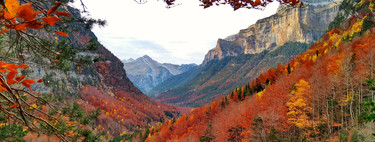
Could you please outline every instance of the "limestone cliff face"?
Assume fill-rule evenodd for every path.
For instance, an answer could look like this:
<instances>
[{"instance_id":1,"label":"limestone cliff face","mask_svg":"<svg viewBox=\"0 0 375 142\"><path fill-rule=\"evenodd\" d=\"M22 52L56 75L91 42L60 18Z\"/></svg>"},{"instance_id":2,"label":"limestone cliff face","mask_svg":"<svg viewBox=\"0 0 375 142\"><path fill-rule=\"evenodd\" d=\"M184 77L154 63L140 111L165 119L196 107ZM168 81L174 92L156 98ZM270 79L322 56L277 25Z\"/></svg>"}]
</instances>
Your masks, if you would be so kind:
<instances>
[{"instance_id":1,"label":"limestone cliff face","mask_svg":"<svg viewBox=\"0 0 375 142\"><path fill-rule=\"evenodd\" d=\"M335 17L339 9L340 0L334 3L328 0L312 0L303 3L305 6L301 7L297 6L295 7L291 7L284 5L280 6L276 14L266 18L257 21L256 24L252 25L246 29L240 30L240 32L225 39L219 39L216 47L208 52L202 64L204 65L211 60L219 60L226 56L235 56L242 53L247 54L259 53L265 50L272 50L288 42L297 42L310 43L316 41L320 36L324 34L329 24Z\"/></svg>"}]
</instances>

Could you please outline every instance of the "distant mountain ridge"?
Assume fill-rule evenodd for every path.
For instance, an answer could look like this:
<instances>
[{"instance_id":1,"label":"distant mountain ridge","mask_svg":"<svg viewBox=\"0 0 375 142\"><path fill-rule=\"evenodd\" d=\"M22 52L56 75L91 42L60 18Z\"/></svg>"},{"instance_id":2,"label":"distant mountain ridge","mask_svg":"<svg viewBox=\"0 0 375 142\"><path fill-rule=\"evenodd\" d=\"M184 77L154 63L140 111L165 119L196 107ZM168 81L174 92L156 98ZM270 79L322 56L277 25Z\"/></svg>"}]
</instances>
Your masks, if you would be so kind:
<instances>
[{"instance_id":1,"label":"distant mountain ridge","mask_svg":"<svg viewBox=\"0 0 375 142\"><path fill-rule=\"evenodd\" d=\"M134 85L139 88L142 92L146 93L153 89L156 86L169 78L187 71L196 67L198 66L195 64L186 64L178 65L167 63L160 63L154 60L150 57L147 55L145 55L135 60L131 58L127 60L123 60L124 67L127 72L127 75Z\"/></svg>"}]
</instances>

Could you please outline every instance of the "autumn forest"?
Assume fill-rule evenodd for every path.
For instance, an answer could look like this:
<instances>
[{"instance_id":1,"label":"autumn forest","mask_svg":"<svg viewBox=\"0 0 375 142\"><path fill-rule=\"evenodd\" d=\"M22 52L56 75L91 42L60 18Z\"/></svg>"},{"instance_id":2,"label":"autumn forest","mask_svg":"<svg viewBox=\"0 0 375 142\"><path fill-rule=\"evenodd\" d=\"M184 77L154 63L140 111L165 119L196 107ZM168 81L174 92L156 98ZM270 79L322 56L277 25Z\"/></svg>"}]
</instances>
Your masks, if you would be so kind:
<instances>
[{"instance_id":1,"label":"autumn forest","mask_svg":"<svg viewBox=\"0 0 375 142\"><path fill-rule=\"evenodd\" d=\"M130 70L123 69L130 61L122 61L100 43L92 30L93 26L105 26L107 21L83 16L86 11L85 1L78 1L82 7L76 8L70 6L71 0L0 0L0 141L105 141L118 142L122 141L161 142L173 141L190 142L220 142L317 141L341 141L364 142L375 141L375 0L350 0L323 2L291 0L275 0L281 5L275 15L258 21L259 27L253 26L225 39L219 39L216 47L208 52L202 65L190 65L186 68L178 66L172 69L170 64L159 64L160 72L169 75L146 92L137 85L134 81L144 83L145 79L162 78L163 74L156 77L138 75L130 76ZM213 6L230 6L233 10L244 9L260 9L268 6L273 0L199 0L201 8L209 9ZM312 21L324 20L328 23L326 28L320 29L324 24L311 23L309 26L302 22L308 18ZM163 0L161 2L168 8L178 8L176 0ZM327 17L317 20L307 14L309 8L318 14L322 13ZM300 33L292 32L290 27L277 27L281 22L301 29ZM152 61L147 55L138 62L144 62L142 68L135 71L146 70L144 66ZM275 36L273 30L288 34ZM131 61L132 70L138 66L135 61ZM330 14L333 20L327 21ZM299 16L306 18L295 20ZM141 4L145 1L134 1Z\"/></svg>"}]
</instances>

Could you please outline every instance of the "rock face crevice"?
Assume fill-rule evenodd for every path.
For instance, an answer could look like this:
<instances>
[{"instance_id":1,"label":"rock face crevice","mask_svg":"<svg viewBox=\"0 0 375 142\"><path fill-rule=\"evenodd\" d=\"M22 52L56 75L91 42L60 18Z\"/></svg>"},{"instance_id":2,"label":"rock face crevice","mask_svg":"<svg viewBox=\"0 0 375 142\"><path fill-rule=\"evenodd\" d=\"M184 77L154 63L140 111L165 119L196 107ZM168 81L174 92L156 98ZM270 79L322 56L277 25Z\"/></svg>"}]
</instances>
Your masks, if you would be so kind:
<instances>
[{"instance_id":1,"label":"rock face crevice","mask_svg":"<svg viewBox=\"0 0 375 142\"><path fill-rule=\"evenodd\" d=\"M338 13L341 0L334 2L327 0L312 0L303 3L306 6L300 7L292 7L284 5L280 6L275 15L259 20L254 24L245 29L241 30L236 34L223 39L219 39L216 47L210 50L206 55L202 64L205 65L212 60L219 60L227 56L236 56L240 54L250 54L259 53L265 50L273 50L277 47L283 45L287 42L291 42L312 43L319 39L325 32L330 23Z\"/></svg>"}]
</instances>

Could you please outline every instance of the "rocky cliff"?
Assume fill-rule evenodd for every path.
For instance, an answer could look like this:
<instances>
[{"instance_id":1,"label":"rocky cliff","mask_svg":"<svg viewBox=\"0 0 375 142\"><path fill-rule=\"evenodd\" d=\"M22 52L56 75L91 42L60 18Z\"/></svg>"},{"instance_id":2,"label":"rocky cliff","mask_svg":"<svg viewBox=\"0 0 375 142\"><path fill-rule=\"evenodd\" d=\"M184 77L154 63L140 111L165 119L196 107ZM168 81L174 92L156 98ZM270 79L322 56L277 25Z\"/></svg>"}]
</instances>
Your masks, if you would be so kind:
<instances>
[{"instance_id":1,"label":"rocky cliff","mask_svg":"<svg viewBox=\"0 0 375 142\"><path fill-rule=\"evenodd\" d=\"M276 14L264 19L259 20L254 24L236 34L223 39L219 39L215 48L210 50L206 55L202 64L204 65L211 60L219 60L226 56L235 56L242 53L247 54L259 53L265 50L273 50L277 47L289 42L294 42L311 43L320 38L320 36L324 34L329 24L337 14L341 0L334 2L327 0L310 0L305 2L303 7L295 6L297 7L292 7L284 5L280 6Z\"/></svg>"},{"instance_id":2,"label":"rocky cliff","mask_svg":"<svg viewBox=\"0 0 375 142\"><path fill-rule=\"evenodd\" d=\"M139 58L135 60L133 59L123 60L125 70L127 71L127 75L129 78L134 84L137 87L143 92L146 93L153 89L156 86L169 78L187 71L197 66L198 65L192 64L188 64L176 65L168 63L160 63L154 60L145 54L144 56Z\"/></svg>"},{"instance_id":3,"label":"rocky cliff","mask_svg":"<svg viewBox=\"0 0 375 142\"><path fill-rule=\"evenodd\" d=\"M122 62L101 44L97 41L97 37L90 29L75 23L70 23L64 26L74 29L69 35L70 40L73 43L67 47L67 51L76 51L79 53L73 58L84 58L88 60L88 63L76 64L62 62L58 63L53 60L38 56L34 56L30 52L26 53L22 59L18 58L12 54L7 55L1 54L0 59L2 61L9 62L18 64L23 63L27 64L31 67L24 73L28 78L35 80L42 78L45 82L42 84L35 84L31 86L31 89L42 93L52 97L57 102L51 102L62 108L73 103L77 103L87 112L97 109L101 110L102 113L97 121L97 125L93 129L96 131L105 132L108 136L109 134L118 135L125 131L130 131L134 130L138 127L144 127L150 124L163 121L172 117L179 115L179 111L176 107L158 102L153 100L136 88L126 75ZM80 18L79 10L70 7L66 10L72 14L72 18ZM80 50L86 48L94 42L96 50L86 51ZM8 36L0 37L0 41L6 41ZM1 42L3 48L8 46L6 42ZM47 35L49 33L41 32L37 35ZM58 42L59 37L52 36ZM64 64L64 69L59 68Z\"/></svg>"}]
</instances>

